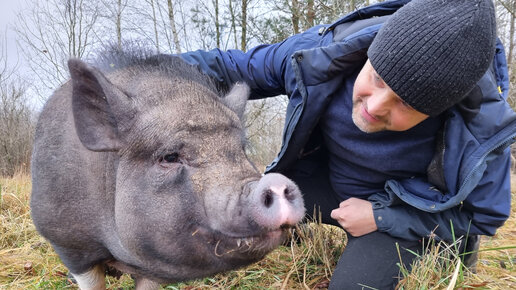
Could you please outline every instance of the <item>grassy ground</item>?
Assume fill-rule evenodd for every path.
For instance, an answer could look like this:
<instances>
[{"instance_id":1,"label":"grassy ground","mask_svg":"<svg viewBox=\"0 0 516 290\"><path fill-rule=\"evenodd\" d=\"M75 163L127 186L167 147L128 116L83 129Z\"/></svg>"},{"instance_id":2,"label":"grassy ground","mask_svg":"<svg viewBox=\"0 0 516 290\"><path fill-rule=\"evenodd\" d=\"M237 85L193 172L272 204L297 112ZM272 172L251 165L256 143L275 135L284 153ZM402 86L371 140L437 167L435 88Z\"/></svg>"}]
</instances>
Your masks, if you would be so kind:
<instances>
[{"instance_id":1,"label":"grassy ground","mask_svg":"<svg viewBox=\"0 0 516 290\"><path fill-rule=\"evenodd\" d=\"M302 238L300 243L292 243L288 246L283 246L269 254L265 259L247 268L196 281L165 286L165 289L322 289L327 288L332 271L345 245L345 234L337 228L313 224L299 231ZM0 289L77 289L67 278L67 271L47 242L36 233L30 218L29 201L31 186L29 177L25 175L18 175L13 178L0 178ZM453 248L442 251L433 251L419 260L411 273L401 270L406 278L399 284L399 289L447 289L451 283L455 289L516 289L516 178L513 178L513 211L511 217L494 237L483 237L477 275L457 266L458 260ZM111 278L107 281L109 289L130 289L133 285L132 280L125 275L118 280ZM446 248L441 244L440 249Z\"/></svg>"},{"instance_id":2,"label":"grassy ground","mask_svg":"<svg viewBox=\"0 0 516 290\"><path fill-rule=\"evenodd\" d=\"M492 248L501 248L505 247L516 246L516 175L513 175L511 184L512 196L512 210L510 218L494 237L482 237L481 248L486 251L479 253L478 280L481 283L486 283L493 288L498 289L516 289L516 248L492 251L488 250Z\"/></svg>"}]
</instances>

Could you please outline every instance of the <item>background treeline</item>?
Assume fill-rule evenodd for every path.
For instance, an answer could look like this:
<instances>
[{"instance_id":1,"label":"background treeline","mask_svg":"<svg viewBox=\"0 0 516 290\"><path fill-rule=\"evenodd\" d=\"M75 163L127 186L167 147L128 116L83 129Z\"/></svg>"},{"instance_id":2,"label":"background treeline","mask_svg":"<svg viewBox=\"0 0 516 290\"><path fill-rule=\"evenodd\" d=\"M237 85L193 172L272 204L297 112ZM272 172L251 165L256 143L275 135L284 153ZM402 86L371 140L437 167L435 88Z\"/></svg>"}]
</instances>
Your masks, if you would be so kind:
<instances>
[{"instance_id":1,"label":"background treeline","mask_svg":"<svg viewBox=\"0 0 516 290\"><path fill-rule=\"evenodd\" d=\"M68 77L66 62L70 57L93 59L96 52L108 45L123 46L125 41L134 40L160 53L177 53L199 49L238 49L245 50L262 43L273 43L318 24L330 23L350 11L381 1L366 0L151 0L46 0L42 1L27 1L9 28L17 37L19 55L7 55L5 43L6 37L0 37L0 176L10 176L20 171L28 171L35 123L42 105L55 89L65 82ZM248 107L247 126L249 141L248 152L261 168L273 159L281 142L280 133L283 125L286 97L250 102ZM499 35L505 45L511 74L511 88L516 82L513 71L516 0L496 0ZM509 97L512 107L516 106L516 94L512 89Z\"/></svg>"}]
</instances>

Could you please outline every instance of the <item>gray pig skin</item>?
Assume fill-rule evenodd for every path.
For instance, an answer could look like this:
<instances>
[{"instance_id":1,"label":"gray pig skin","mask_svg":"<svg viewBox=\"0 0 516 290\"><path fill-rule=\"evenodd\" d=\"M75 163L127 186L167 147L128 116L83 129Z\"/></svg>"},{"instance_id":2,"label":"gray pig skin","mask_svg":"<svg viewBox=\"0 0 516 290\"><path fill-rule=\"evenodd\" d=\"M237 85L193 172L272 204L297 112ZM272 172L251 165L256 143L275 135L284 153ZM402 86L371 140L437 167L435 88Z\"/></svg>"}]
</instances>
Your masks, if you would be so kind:
<instances>
[{"instance_id":1,"label":"gray pig skin","mask_svg":"<svg viewBox=\"0 0 516 290\"><path fill-rule=\"evenodd\" d=\"M245 84L237 84L228 92L220 88L209 78L177 57L162 55L143 57L117 54L113 58L105 57L109 66L89 65L78 59L71 59L68 63L71 79L55 92L45 105L38 122L32 159L32 189L31 207L33 220L39 233L48 240L72 274L79 278L90 275L103 276L103 270L107 265L141 278L160 283L189 280L240 267L258 261L283 241L287 229L301 220L305 212L302 197L296 185L281 174L269 174L262 176L244 153L245 139L241 118L250 89ZM81 285L81 280L78 285L83 288L93 287L91 281Z\"/></svg>"}]
</instances>

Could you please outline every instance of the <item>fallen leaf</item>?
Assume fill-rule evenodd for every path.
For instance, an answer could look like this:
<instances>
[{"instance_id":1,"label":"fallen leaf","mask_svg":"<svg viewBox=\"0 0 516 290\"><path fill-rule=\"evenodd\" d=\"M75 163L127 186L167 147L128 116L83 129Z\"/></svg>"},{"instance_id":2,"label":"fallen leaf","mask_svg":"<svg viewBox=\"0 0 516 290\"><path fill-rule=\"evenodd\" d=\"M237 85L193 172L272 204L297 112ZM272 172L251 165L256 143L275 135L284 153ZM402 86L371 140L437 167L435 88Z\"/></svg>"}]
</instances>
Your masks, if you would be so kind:
<instances>
[{"instance_id":1,"label":"fallen leaf","mask_svg":"<svg viewBox=\"0 0 516 290\"><path fill-rule=\"evenodd\" d=\"M67 277L67 274L61 271L56 271L55 274L55 276L62 277Z\"/></svg>"},{"instance_id":2,"label":"fallen leaf","mask_svg":"<svg viewBox=\"0 0 516 290\"><path fill-rule=\"evenodd\" d=\"M470 286L476 288L484 287L488 285L490 283L486 281L487 282L478 283L480 284L472 284L467 286Z\"/></svg>"},{"instance_id":3,"label":"fallen leaf","mask_svg":"<svg viewBox=\"0 0 516 290\"><path fill-rule=\"evenodd\" d=\"M325 289L329 287L330 280L329 282L329 280L326 280L322 281L318 283L314 286L314 289Z\"/></svg>"},{"instance_id":4,"label":"fallen leaf","mask_svg":"<svg viewBox=\"0 0 516 290\"><path fill-rule=\"evenodd\" d=\"M27 273L32 274L34 274L34 271L32 262L29 261L24 264L24 269Z\"/></svg>"}]
</instances>

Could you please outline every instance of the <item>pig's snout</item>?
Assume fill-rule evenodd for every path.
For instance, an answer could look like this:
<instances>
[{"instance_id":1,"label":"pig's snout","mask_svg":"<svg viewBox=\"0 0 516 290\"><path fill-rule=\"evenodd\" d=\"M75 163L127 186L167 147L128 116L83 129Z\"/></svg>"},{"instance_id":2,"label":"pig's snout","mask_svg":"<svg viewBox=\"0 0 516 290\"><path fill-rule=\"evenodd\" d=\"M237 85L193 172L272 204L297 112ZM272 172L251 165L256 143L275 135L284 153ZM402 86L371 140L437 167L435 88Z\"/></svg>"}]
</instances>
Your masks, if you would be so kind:
<instances>
[{"instance_id":1,"label":"pig's snout","mask_svg":"<svg viewBox=\"0 0 516 290\"><path fill-rule=\"evenodd\" d=\"M304 203L299 189L292 181L280 174L270 173L261 178L251 194L252 206L252 216L261 227L273 230L286 226L293 226L301 220L305 213Z\"/></svg>"}]
</instances>

